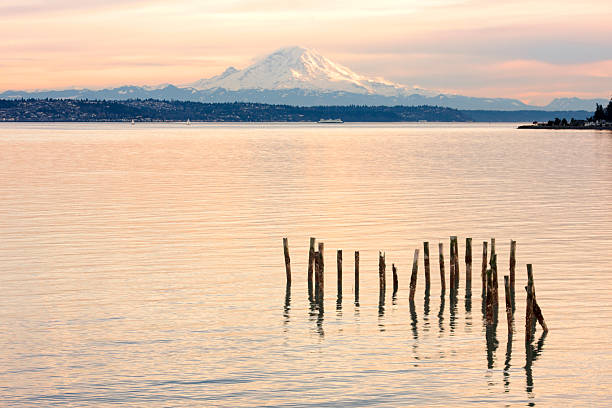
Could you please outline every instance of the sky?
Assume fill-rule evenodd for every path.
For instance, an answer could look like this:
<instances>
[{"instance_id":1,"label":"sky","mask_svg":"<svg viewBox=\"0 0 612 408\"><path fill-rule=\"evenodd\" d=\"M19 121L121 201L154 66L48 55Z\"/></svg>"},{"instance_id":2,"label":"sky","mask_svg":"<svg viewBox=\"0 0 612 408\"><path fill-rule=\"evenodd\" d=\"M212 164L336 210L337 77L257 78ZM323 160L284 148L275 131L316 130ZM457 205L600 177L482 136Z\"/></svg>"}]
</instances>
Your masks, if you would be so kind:
<instances>
[{"instance_id":1,"label":"sky","mask_svg":"<svg viewBox=\"0 0 612 408\"><path fill-rule=\"evenodd\" d=\"M556 97L612 97L612 3L608 0L560 1L408 0L344 1L302 0L288 1L260 0L0 0L0 90L58 89L72 87L99 88L124 85L184 84L221 73L229 66L244 68L257 59L282 47L298 45L312 49L358 73L443 92L483 97L510 97L534 104L544 104Z\"/></svg>"}]
</instances>

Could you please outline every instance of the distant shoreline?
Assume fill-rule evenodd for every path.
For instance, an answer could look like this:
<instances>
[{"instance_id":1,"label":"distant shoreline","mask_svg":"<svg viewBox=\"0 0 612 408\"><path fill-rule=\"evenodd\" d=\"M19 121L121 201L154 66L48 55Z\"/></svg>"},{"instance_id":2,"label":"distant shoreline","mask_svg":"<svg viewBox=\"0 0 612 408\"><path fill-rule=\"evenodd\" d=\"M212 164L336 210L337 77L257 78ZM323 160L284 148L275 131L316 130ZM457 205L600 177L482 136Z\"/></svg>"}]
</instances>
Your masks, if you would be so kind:
<instances>
[{"instance_id":1,"label":"distant shoreline","mask_svg":"<svg viewBox=\"0 0 612 408\"><path fill-rule=\"evenodd\" d=\"M445 107L424 105L418 106L387 106L343 105L303 106L281 105L241 102L225 103L212 103L158 100L153 99L113 100L37 99L0 99L0 122L143 122L200 122L223 123L235 122L248 123L275 122L307 122L315 123L325 118L332 118L347 122L471 122L482 123L505 122L529 122L546 120L551 116L565 116L579 118L586 118L588 111L534 111L530 110L508 111L480 110L461 110Z\"/></svg>"},{"instance_id":2,"label":"distant shoreline","mask_svg":"<svg viewBox=\"0 0 612 408\"><path fill-rule=\"evenodd\" d=\"M598 126L551 126L529 125L522 125L517 127L517 129L536 129L559 130L612 130L612 125Z\"/></svg>"}]
</instances>

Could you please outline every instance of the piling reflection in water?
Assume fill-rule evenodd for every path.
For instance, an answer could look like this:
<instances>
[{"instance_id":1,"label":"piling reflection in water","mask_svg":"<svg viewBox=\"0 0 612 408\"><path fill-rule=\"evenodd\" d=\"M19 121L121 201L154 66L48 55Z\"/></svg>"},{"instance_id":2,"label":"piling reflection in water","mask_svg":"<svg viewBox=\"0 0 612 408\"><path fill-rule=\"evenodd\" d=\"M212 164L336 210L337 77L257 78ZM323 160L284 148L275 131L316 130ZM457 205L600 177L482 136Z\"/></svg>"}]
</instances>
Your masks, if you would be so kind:
<instances>
[{"instance_id":1,"label":"piling reflection in water","mask_svg":"<svg viewBox=\"0 0 612 408\"><path fill-rule=\"evenodd\" d=\"M424 309L423 325L423 329L425 332L429 331L430 324L429 320L430 306L430 301L429 290L426 290L423 307Z\"/></svg>"},{"instance_id":2,"label":"piling reflection in water","mask_svg":"<svg viewBox=\"0 0 612 408\"><path fill-rule=\"evenodd\" d=\"M472 312L471 314L472 306L472 301L471 297L465 299L465 308L466 316L465 314L466 331L470 332L472 327Z\"/></svg>"},{"instance_id":3,"label":"piling reflection in water","mask_svg":"<svg viewBox=\"0 0 612 408\"><path fill-rule=\"evenodd\" d=\"M381 287L379 291L378 313L378 325L380 332L385 331L384 321L385 305L385 292L383 288Z\"/></svg>"},{"instance_id":4,"label":"piling reflection in water","mask_svg":"<svg viewBox=\"0 0 612 408\"><path fill-rule=\"evenodd\" d=\"M323 301L322 301L317 304L317 308L318 312L316 322L317 329L317 333L322 337L324 336L323 321L324 323L324 308Z\"/></svg>"},{"instance_id":5,"label":"piling reflection in water","mask_svg":"<svg viewBox=\"0 0 612 408\"><path fill-rule=\"evenodd\" d=\"M509 382L511 363L512 350L513 338L513 334L511 331L508 335L506 352L506 356L505 358L503 375L504 379L504 388L505 392L509 392L510 380Z\"/></svg>"},{"instance_id":6,"label":"piling reflection in water","mask_svg":"<svg viewBox=\"0 0 612 408\"><path fill-rule=\"evenodd\" d=\"M525 343L526 353L526 363L525 367L526 381L526 391L529 398L533 398L534 385L532 368L533 364L541 354L543 350L544 344L547 334L547 332L543 332L535 346L531 343L527 342Z\"/></svg>"},{"instance_id":7,"label":"piling reflection in water","mask_svg":"<svg viewBox=\"0 0 612 408\"><path fill-rule=\"evenodd\" d=\"M413 337L413 339L417 340L418 338L418 321L415 304L413 300L409 301L410 314L411 318L411 325Z\"/></svg>"},{"instance_id":8,"label":"piling reflection in water","mask_svg":"<svg viewBox=\"0 0 612 408\"><path fill-rule=\"evenodd\" d=\"M290 322L289 314L291 306L291 285L289 282L286 284L285 299L283 313L284 320L283 322L285 326Z\"/></svg>"},{"instance_id":9,"label":"piling reflection in water","mask_svg":"<svg viewBox=\"0 0 612 408\"><path fill-rule=\"evenodd\" d=\"M486 324L486 330L485 328L486 335L487 357L487 366L490 370L494 367L495 357L495 351L497 350L499 343L497 339L497 328L498 324L497 313L495 313L494 318L492 324Z\"/></svg>"},{"instance_id":10,"label":"piling reflection in water","mask_svg":"<svg viewBox=\"0 0 612 408\"><path fill-rule=\"evenodd\" d=\"M445 298L445 296L444 289L441 293L440 302L440 306L438 316L438 320L439 332L442 333L444 332L444 328L443 324L444 318Z\"/></svg>"},{"instance_id":11,"label":"piling reflection in water","mask_svg":"<svg viewBox=\"0 0 612 408\"><path fill-rule=\"evenodd\" d=\"M450 326L450 333L454 333L456 326L457 316L457 312L458 298L457 298L455 290L451 289L450 292L450 320L449 318Z\"/></svg>"}]
</instances>

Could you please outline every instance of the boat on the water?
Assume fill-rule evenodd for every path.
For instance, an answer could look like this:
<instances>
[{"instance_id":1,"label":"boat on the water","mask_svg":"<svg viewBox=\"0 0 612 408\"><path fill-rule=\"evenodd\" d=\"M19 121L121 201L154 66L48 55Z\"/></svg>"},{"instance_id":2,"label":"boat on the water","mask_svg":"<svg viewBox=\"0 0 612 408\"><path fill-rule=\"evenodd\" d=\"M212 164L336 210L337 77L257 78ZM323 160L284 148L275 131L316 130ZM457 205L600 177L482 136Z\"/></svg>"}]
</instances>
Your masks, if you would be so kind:
<instances>
[{"instance_id":1,"label":"boat on the water","mask_svg":"<svg viewBox=\"0 0 612 408\"><path fill-rule=\"evenodd\" d=\"M186 125L191 125L191 122L189 118L188 118L186 122Z\"/></svg>"},{"instance_id":2,"label":"boat on the water","mask_svg":"<svg viewBox=\"0 0 612 408\"><path fill-rule=\"evenodd\" d=\"M337 118L339 119L321 119L317 122L320 123L345 123L342 120L342 119Z\"/></svg>"}]
</instances>

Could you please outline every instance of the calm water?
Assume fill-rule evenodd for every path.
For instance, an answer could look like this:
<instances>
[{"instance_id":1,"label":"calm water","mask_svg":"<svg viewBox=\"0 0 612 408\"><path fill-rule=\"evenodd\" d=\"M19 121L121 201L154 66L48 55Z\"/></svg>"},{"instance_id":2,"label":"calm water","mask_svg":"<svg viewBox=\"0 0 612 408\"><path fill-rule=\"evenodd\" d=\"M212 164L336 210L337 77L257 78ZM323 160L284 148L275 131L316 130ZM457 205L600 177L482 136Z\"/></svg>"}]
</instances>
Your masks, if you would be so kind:
<instances>
[{"instance_id":1,"label":"calm water","mask_svg":"<svg viewBox=\"0 0 612 408\"><path fill-rule=\"evenodd\" d=\"M612 132L517 130L511 125L247 125L1 124L0 135L0 405L5 406L451 406L609 406L612 383ZM517 302L515 334L510 343L503 309L495 332L485 335L479 283L482 241L496 236L501 283L508 268L509 239L517 240ZM459 235L461 260L466 236L474 239L474 297L466 301L463 279L456 302L440 298L437 242L443 241L448 272L449 235ZM323 310L312 309L307 296L306 271L309 236L325 241L326 296ZM526 263L533 263L538 300L551 331L543 338L539 327L529 354L524 343ZM408 287L413 251L429 240L432 260L432 296L424 300L423 264L421 258L416 303L409 307ZM378 304L378 250L386 251L389 289L391 262L398 266L400 291L394 300L388 288L384 304ZM289 237L294 283L286 294L281 237ZM336 297L335 250L344 249L344 295L340 303ZM360 304L354 304L353 250L361 252Z\"/></svg>"}]
</instances>

